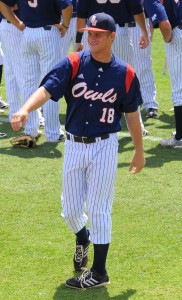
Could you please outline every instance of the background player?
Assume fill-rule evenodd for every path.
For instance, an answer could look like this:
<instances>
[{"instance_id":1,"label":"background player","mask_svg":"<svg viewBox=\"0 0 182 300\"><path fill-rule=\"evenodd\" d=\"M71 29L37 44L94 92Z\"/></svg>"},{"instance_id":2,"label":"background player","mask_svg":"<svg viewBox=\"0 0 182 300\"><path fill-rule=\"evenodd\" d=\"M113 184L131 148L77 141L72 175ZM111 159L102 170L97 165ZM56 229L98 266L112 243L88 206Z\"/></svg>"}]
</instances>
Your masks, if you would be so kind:
<instances>
[{"instance_id":1,"label":"background player","mask_svg":"<svg viewBox=\"0 0 182 300\"><path fill-rule=\"evenodd\" d=\"M77 236L77 245L83 247L80 256L85 263L89 241L88 232L86 228L87 219L89 218L90 232L90 238L94 245L94 260L91 269L86 271L79 277L72 278L66 281L67 286L80 289L106 285L110 283L106 268L106 259L111 239L111 215L114 192L114 182L116 178L118 145L117 132L121 130L121 116L124 111L135 148L135 153L129 169L134 174L142 170L145 163L142 139L142 132L139 119L138 108L142 101L138 81L134 71L131 67L112 54L111 47L115 37L116 26L113 18L107 14L99 13L90 17L88 25L88 41L90 50L72 54L63 60L43 79L41 86L12 118L12 126L14 130L19 130L21 125L25 125L29 113L41 106L50 98L56 101L64 94L68 105L65 126L67 132L66 136L63 179L62 215L70 228ZM86 199L88 203L88 218L85 212Z\"/></svg>"},{"instance_id":2,"label":"background player","mask_svg":"<svg viewBox=\"0 0 182 300\"><path fill-rule=\"evenodd\" d=\"M152 63L151 52L152 42L153 28L149 20L149 18L146 18L146 26L148 30L149 42L149 46L144 49L143 48L142 52L138 46L138 41L141 35L141 30L137 23L136 26L131 28L129 28L131 40L133 45L133 66L137 75L138 79L139 79L143 102L142 107L145 109L147 118L156 118L158 115L158 104L156 100L156 90L152 68Z\"/></svg>"},{"instance_id":3,"label":"background player","mask_svg":"<svg viewBox=\"0 0 182 300\"><path fill-rule=\"evenodd\" d=\"M63 55L63 59L68 53L71 45L75 46L76 29L76 25L77 7L77 0L73 0L72 2L73 8L72 19L71 17L69 28L66 35L64 37L62 43Z\"/></svg>"},{"instance_id":4,"label":"background player","mask_svg":"<svg viewBox=\"0 0 182 300\"><path fill-rule=\"evenodd\" d=\"M72 4L70 0L48 0L50 1L38 0L28 1L2 0L0 8L7 19L19 28L27 26L26 27L23 32L21 47L23 71L22 72L23 77L22 102L24 103L27 99L39 85L41 80L44 76L55 64L59 62L62 57L62 44L60 30L63 37L65 33L66 33L72 13ZM64 134L61 128L59 118L59 113L60 109L59 102L55 103L48 101L43 108L43 112L45 120L45 124L44 131L47 141L52 142L65 141ZM38 110L31 113L27 122L25 130L25 134L30 134L36 137L39 133L40 114ZM18 3L21 11L21 19L23 23L17 18L6 4L12 5ZM60 26L61 8L63 15L63 22ZM57 23L58 29L56 26L52 26Z\"/></svg>"},{"instance_id":5,"label":"background player","mask_svg":"<svg viewBox=\"0 0 182 300\"><path fill-rule=\"evenodd\" d=\"M2 44L2 48L4 53L4 70L6 89L6 96L9 106L9 121L11 121L12 116L16 111L20 109L21 105L21 101L22 79L23 81L22 74L22 61L21 48L22 32L13 25L6 19L3 16L0 25L0 32ZM17 6L13 12L19 17L19 12Z\"/></svg>"},{"instance_id":6,"label":"background player","mask_svg":"<svg viewBox=\"0 0 182 300\"><path fill-rule=\"evenodd\" d=\"M172 137L167 139L163 139L160 143L164 146L176 148L182 148L182 79L181 81L182 75L182 2L177 0L166 0L162 2L158 0L145 0L144 4L148 14L151 19L154 28L159 27L163 36L165 43L166 54L167 62L172 90L172 99L174 107L174 112L176 127L176 134Z\"/></svg>"}]
</instances>

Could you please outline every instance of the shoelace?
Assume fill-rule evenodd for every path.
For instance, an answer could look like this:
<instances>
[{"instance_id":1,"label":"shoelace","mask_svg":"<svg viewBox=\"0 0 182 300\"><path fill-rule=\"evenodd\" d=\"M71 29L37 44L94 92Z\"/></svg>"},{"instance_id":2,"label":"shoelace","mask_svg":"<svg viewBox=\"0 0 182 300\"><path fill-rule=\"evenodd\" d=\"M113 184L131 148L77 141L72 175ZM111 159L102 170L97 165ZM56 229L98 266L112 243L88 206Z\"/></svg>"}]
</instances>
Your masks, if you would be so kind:
<instances>
[{"instance_id":1,"label":"shoelace","mask_svg":"<svg viewBox=\"0 0 182 300\"><path fill-rule=\"evenodd\" d=\"M91 270L85 270L79 278L78 276L78 279L82 288L84 288L83 284L84 284L88 283L85 281L92 279L92 274Z\"/></svg>"},{"instance_id":2,"label":"shoelace","mask_svg":"<svg viewBox=\"0 0 182 300\"><path fill-rule=\"evenodd\" d=\"M80 263L82 261L83 257L83 246L82 245L78 245L77 247L76 245L75 259L76 262Z\"/></svg>"}]
</instances>

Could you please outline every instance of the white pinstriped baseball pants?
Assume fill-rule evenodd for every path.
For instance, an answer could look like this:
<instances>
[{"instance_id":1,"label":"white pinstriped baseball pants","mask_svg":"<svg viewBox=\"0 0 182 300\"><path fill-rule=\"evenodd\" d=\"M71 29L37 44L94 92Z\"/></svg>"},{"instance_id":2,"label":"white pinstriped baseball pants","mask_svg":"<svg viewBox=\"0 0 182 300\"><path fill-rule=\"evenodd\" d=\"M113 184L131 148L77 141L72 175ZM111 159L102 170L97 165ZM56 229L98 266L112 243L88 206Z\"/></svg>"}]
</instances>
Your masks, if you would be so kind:
<instances>
[{"instance_id":1,"label":"white pinstriped baseball pants","mask_svg":"<svg viewBox=\"0 0 182 300\"><path fill-rule=\"evenodd\" d=\"M22 58L24 67L23 70L23 76L24 80L23 85L23 92L22 96L23 100L23 103L25 103L29 97L38 87L41 81L46 74L61 60L62 56L62 42L59 30L55 26L51 26L51 30L46 30L42 27L36 28L30 28L26 27L23 33L22 44ZM45 120L45 125L44 130L47 141L57 141L61 133L63 133L60 127L59 116L59 102L55 102L51 100L45 103L43 107L43 111ZM39 114L37 110L30 113L27 122L26 121L25 133L35 136L38 134L39 128Z\"/></svg>"},{"instance_id":2,"label":"white pinstriped baseball pants","mask_svg":"<svg viewBox=\"0 0 182 300\"><path fill-rule=\"evenodd\" d=\"M22 68L21 61L22 63L21 46L22 32L17 29L14 25L8 23L6 19L2 19L0 26L0 32L2 44L2 48L4 55L3 59L4 69L6 88L6 96L8 101L9 107L9 121L11 121L12 115L16 113L20 109L21 105L21 101L22 79Z\"/></svg>"},{"instance_id":3,"label":"white pinstriped baseball pants","mask_svg":"<svg viewBox=\"0 0 182 300\"><path fill-rule=\"evenodd\" d=\"M168 68L170 79L172 90L172 97L173 105L176 106L182 106L182 30L176 27L173 31L173 37L171 42L165 44L166 51L166 55Z\"/></svg>"},{"instance_id":4,"label":"white pinstriped baseball pants","mask_svg":"<svg viewBox=\"0 0 182 300\"><path fill-rule=\"evenodd\" d=\"M62 214L69 228L75 233L79 232L86 224L88 219L91 241L95 244L106 244L111 242L111 231L112 227L111 216L112 206L114 195L114 183L116 176L118 157L118 143L117 134L111 134L109 138L105 140L101 140L95 143L89 144L85 144L72 141L66 139L65 146L65 152L63 174L63 190L61 199L62 201ZM86 200L88 207L88 217L86 213Z\"/></svg>"},{"instance_id":5,"label":"white pinstriped baseball pants","mask_svg":"<svg viewBox=\"0 0 182 300\"><path fill-rule=\"evenodd\" d=\"M148 47L144 49L140 49L139 46L139 40L141 35L141 31L137 23L136 26L137 27L129 28L131 40L132 40L134 55L133 59L133 63L132 65L136 72L138 79L139 79L143 102L142 106L146 110L150 108L158 108L158 104L156 100L156 89L154 81L154 78L152 70L151 48L151 41ZM146 22L147 30L148 28L149 37L150 39L150 32L149 19L147 19Z\"/></svg>"}]
</instances>

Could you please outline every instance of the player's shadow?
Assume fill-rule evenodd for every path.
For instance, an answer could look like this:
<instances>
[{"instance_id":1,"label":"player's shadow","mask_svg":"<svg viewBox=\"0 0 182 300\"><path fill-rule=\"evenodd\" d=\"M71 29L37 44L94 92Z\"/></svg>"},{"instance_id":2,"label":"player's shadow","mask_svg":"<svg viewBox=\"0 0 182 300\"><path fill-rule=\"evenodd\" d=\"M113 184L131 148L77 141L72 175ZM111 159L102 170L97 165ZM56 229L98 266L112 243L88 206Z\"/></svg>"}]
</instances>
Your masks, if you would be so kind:
<instances>
[{"instance_id":1,"label":"player's shadow","mask_svg":"<svg viewBox=\"0 0 182 300\"><path fill-rule=\"evenodd\" d=\"M100 300L100 299L107 300L127 300L131 297L136 293L136 290L132 289L129 289L125 291L121 292L122 293L116 296L109 296L109 293L106 287L101 287L92 289L82 290L81 291L79 290L71 289L65 286L65 284L61 284L57 289L53 297L53 300L74 300L72 299L79 300L91 299Z\"/></svg>"},{"instance_id":2,"label":"player's shadow","mask_svg":"<svg viewBox=\"0 0 182 300\"><path fill-rule=\"evenodd\" d=\"M44 142L44 143L36 145L36 147L27 149L25 148L20 148L12 147L11 145L7 147L0 148L0 155L7 155L14 156L27 159L37 158L37 157L53 159L57 158L61 158L63 155L61 151L57 148L58 143L48 143Z\"/></svg>"}]
</instances>

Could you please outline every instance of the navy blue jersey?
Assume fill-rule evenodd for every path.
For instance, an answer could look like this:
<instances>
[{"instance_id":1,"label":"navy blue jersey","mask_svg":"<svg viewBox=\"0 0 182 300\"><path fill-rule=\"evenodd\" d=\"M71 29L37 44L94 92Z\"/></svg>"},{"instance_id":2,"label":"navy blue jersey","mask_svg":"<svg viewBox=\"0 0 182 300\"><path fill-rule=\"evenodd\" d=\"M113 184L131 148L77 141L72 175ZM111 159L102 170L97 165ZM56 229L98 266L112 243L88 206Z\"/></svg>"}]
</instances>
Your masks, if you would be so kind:
<instances>
[{"instance_id":1,"label":"navy blue jersey","mask_svg":"<svg viewBox=\"0 0 182 300\"><path fill-rule=\"evenodd\" d=\"M144 2L144 6L148 14L151 19L153 26L153 27L157 27L160 22L168 19L173 29L177 26L182 25L182 1L178 0L145 0Z\"/></svg>"},{"instance_id":2,"label":"navy blue jersey","mask_svg":"<svg viewBox=\"0 0 182 300\"><path fill-rule=\"evenodd\" d=\"M72 4L72 0L47 0L49 1L41 0L1 0L6 4L12 6L16 5L17 3L20 11L20 17L24 24L28 27L34 28L43 26L48 25L58 24L60 22L61 10Z\"/></svg>"},{"instance_id":3,"label":"navy blue jersey","mask_svg":"<svg viewBox=\"0 0 182 300\"><path fill-rule=\"evenodd\" d=\"M113 133L121 130L121 118L122 112L132 112L137 111L138 107L142 102L139 83L134 71L130 66L113 55L111 63L102 63L94 60L89 50L80 52L76 52L70 55L63 60L48 73L43 80L41 84L51 95L51 100L58 101L64 94L67 104L67 110L65 126L66 130L72 134L78 136L96 137L106 133Z\"/></svg>"},{"instance_id":4,"label":"navy blue jersey","mask_svg":"<svg viewBox=\"0 0 182 300\"><path fill-rule=\"evenodd\" d=\"M143 10L140 0L78 0L77 5L77 16L80 18L85 18L87 19L92 15L96 13L101 13L103 12L108 14L112 16L117 24L122 24L129 23L133 22L133 15L141 13Z\"/></svg>"}]
</instances>

